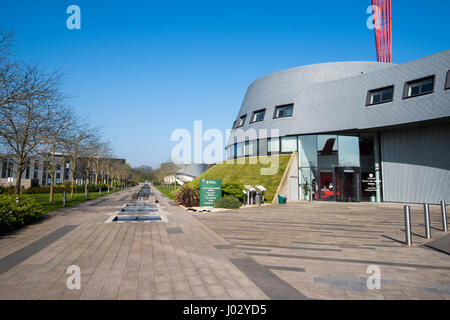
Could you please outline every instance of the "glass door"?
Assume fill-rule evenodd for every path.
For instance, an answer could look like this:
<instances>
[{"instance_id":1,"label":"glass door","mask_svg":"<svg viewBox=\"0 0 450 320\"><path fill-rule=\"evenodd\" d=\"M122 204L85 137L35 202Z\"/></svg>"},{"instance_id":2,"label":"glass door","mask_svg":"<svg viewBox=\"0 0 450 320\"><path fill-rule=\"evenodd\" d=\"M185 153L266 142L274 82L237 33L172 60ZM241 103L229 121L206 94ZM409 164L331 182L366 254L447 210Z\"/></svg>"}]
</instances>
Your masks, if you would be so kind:
<instances>
[{"instance_id":1,"label":"glass door","mask_svg":"<svg viewBox=\"0 0 450 320\"><path fill-rule=\"evenodd\" d=\"M320 170L319 177L318 187L319 187L317 191L319 198L319 200L332 201L336 200L335 189L335 176L333 171L331 170Z\"/></svg>"},{"instance_id":2,"label":"glass door","mask_svg":"<svg viewBox=\"0 0 450 320\"><path fill-rule=\"evenodd\" d=\"M360 168L338 167L336 170L336 201L355 202L360 202Z\"/></svg>"}]
</instances>

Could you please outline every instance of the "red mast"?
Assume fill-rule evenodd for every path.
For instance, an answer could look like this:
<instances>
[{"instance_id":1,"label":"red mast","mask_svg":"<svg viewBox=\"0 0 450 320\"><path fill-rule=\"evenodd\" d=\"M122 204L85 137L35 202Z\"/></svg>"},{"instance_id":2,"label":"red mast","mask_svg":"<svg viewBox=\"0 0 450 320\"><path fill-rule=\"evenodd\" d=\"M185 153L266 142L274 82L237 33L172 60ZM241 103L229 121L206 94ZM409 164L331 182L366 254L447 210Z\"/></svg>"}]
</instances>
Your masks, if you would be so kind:
<instances>
[{"instance_id":1,"label":"red mast","mask_svg":"<svg viewBox=\"0 0 450 320\"><path fill-rule=\"evenodd\" d=\"M392 39L391 16L391 0L372 0L372 4L374 21L375 29L375 38L377 54L377 61L380 62L392 63Z\"/></svg>"}]
</instances>

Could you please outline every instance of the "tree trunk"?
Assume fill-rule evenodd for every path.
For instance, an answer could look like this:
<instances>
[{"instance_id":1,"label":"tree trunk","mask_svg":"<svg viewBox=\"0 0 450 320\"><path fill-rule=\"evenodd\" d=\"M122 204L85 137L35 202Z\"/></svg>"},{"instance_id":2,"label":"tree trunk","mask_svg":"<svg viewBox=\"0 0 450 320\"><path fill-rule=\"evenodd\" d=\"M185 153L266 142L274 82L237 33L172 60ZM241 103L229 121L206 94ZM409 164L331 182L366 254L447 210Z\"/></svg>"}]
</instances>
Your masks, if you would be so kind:
<instances>
[{"instance_id":1,"label":"tree trunk","mask_svg":"<svg viewBox=\"0 0 450 320\"><path fill-rule=\"evenodd\" d=\"M74 195L74 185L75 183L73 175L72 175L71 190L71 199L73 199Z\"/></svg>"},{"instance_id":2,"label":"tree trunk","mask_svg":"<svg viewBox=\"0 0 450 320\"><path fill-rule=\"evenodd\" d=\"M18 161L17 172L16 177L15 194L18 195L20 194L21 190L21 179L23 168L23 163L22 161Z\"/></svg>"},{"instance_id":3,"label":"tree trunk","mask_svg":"<svg viewBox=\"0 0 450 320\"><path fill-rule=\"evenodd\" d=\"M50 189L49 202L52 203L53 203L53 196L54 176L56 168L55 159L55 142L52 143L51 154L51 166L49 174L50 174L51 180L50 185Z\"/></svg>"},{"instance_id":4,"label":"tree trunk","mask_svg":"<svg viewBox=\"0 0 450 320\"><path fill-rule=\"evenodd\" d=\"M86 175L85 188L85 196L88 192L88 184L89 174Z\"/></svg>"},{"instance_id":5,"label":"tree trunk","mask_svg":"<svg viewBox=\"0 0 450 320\"><path fill-rule=\"evenodd\" d=\"M50 189L49 202L52 203L53 203L54 197L54 190L53 186L54 182L54 174L50 174L49 172L51 180L50 185Z\"/></svg>"},{"instance_id":6,"label":"tree trunk","mask_svg":"<svg viewBox=\"0 0 450 320\"><path fill-rule=\"evenodd\" d=\"M75 179L76 163L76 158L73 159L72 172L72 176L71 193L71 199L75 198L74 197L74 191Z\"/></svg>"},{"instance_id":7,"label":"tree trunk","mask_svg":"<svg viewBox=\"0 0 450 320\"><path fill-rule=\"evenodd\" d=\"M98 176L99 176L96 172L95 177L95 185L98 185Z\"/></svg>"}]
</instances>

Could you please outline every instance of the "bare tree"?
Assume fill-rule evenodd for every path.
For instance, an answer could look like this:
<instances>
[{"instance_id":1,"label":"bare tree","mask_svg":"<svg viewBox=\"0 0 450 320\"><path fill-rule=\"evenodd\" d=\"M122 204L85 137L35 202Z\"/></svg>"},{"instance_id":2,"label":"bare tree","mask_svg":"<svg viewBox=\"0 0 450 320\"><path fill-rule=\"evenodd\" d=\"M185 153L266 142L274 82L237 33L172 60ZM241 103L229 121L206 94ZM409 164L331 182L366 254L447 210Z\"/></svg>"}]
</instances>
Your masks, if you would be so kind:
<instances>
[{"instance_id":1,"label":"bare tree","mask_svg":"<svg viewBox=\"0 0 450 320\"><path fill-rule=\"evenodd\" d=\"M103 173L107 162L108 158L112 157L112 150L110 144L107 142L98 142L97 148L96 149L96 153L93 158L92 161L92 170L95 176L95 183L97 186L99 176L102 176Z\"/></svg>"},{"instance_id":2,"label":"bare tree","mask_svg":"<svg viewBox=\"0 0 450 320\"><path fill-rule=\"evenodd\" d=\"M85 126L86 120L85 118L75 118L72 122L71 126L67 133L66 137L67 137L64 141L64 152L66 157L70 159L70 168L72 173L71 178L71 198L75 197L74 196L75 182L75 176L79 168L79 156L86 154L86 149L88 145L89 140L98 135L97 130L86 125Z\"/></svg>"},{"instance_id":3,"label":"bare tree","mask_svg":"<svg viewBox=\"0 0 450 320\"><path fill-rule=\"evenodd\" d=\"M17 167L15 191L18 195L21 190L21 177L25 168L26 162L45 133L45 129L51 120L48 116L48 105L61 98L60 89L62 74L58 72L47 73L35 63L25 63L11 59L13 39L12 33L0 32L0 142L14 158Z\"/></svg>"},{"instance_id":4,"label":"bare tree","mask_svg":"<svg viewBox=\"0 0 450 320\"><path fill-rule=\"evenodd\" d=\"M55 175L56 171L65 163L65 157L64 153L65 147L65 143L68 138L66 135L66 130L68 130L72 122L73 114L72 109L64 105L56 104L50 104L48 108L48 112L46 116L52 120L47 123L44 134L39 138L39 143L36 147L37 152L45 161L44 171L46 169L50 177L50 187L49 202L53 202L54 195Z\"/></svg>"},{"instance_id":5,"label":"bare tree","mask_svg":"<svg viewBox=\"0 0 450 320\"><path fill-rule=\"evenodd\" d=\"M38 67L34 65L27 65L23 72L19 72L16 76L22 78L29 78L22 82L27 82L28 92L27 96L6 99L7 102L0 107L0 138L2 143L7 145L15 159L17 166L15 192L19 195L21 188L21 178L27 160L41 141L40 139L46 135L46 130L52 121L48 106L60 99L59 88L61 79L61 75L57 73L48 74Z\"/></svg>"},{"instance_id":6,"label":"bare tree","mask_svg":"<svg viewBox=\"0 0 450 320\"><path fill-rule=\"evenodd\" d=\"M85 192L87 195L89 182L91 184L90 177L91 173L93 173L96 165L97 158L100 153L101 147L101 143L96 135L92 135L94 136L90 136L83 148L83 152L80 155L79 161L85 176Z\"/></svg>"}]
</instances>

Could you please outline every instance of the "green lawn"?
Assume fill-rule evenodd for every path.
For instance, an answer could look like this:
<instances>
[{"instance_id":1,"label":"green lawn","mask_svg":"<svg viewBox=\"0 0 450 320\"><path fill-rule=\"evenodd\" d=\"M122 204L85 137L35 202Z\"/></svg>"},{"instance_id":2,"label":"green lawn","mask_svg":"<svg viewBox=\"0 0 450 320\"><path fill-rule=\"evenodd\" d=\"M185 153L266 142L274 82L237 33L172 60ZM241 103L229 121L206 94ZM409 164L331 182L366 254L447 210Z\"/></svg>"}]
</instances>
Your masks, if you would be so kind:
<instances>
[{"instance_id":1,"label":"green lawn","mask_svg":"<svg viewBox=\"0 0 450 320\"><path fill-rule=\"evenodd\" d=\"M33 199L39 204L40 204L43 209L46 213L57 210L63 208L62 203L62 197L63 197L62 193L54 193L54 199L53 203L49 203L49 194L35 194L23 195ZM66 196L66 207L72 206L86 201L85 198L85 192L81 193L75 193L73 199L70 198L70 192ZM99 197L99 192L89 192L89 200L95 199ZM106 191L102 192L102 196L107 195ZM110 194L114 192L110 191Z\"/></svg>"},{"instance_id":2,"label":"green lawn","mask_svg":"<svg viewBox=\"0 0 450 320\"><path fill-rule=\"evenodd\" d=\"M200 179L221 179L223 183L235 183L253 185L263 185L267 190L265 194L266 201L272 201L276 191L280 183L288 163L291 156L290 154L282 154L284 155L262 156L257 161L257 157L248 158L236 160L230 163L225 162L217 164L210 168L188 184L199 189ZM274 157L278 157L278 170L274 170L271 174L262 174L266 172L261 172L261 169L271 167L269 161L273 161L274 165L277 159ZM243 161L246 163L239 163ZM254 164L253 162L258 162Z\"/></svg>"},{"instance_id":3,"label":"green lawn","mask_svg":"<svg viewBox=\"0 0 450 320\"><path fill-rule=\"evenodd\" d=\"M172 200L174 199L174 192L175 190L170 189L162 185L154 185L157 189L167 197Z\"/></svg>"}]
</instances>

